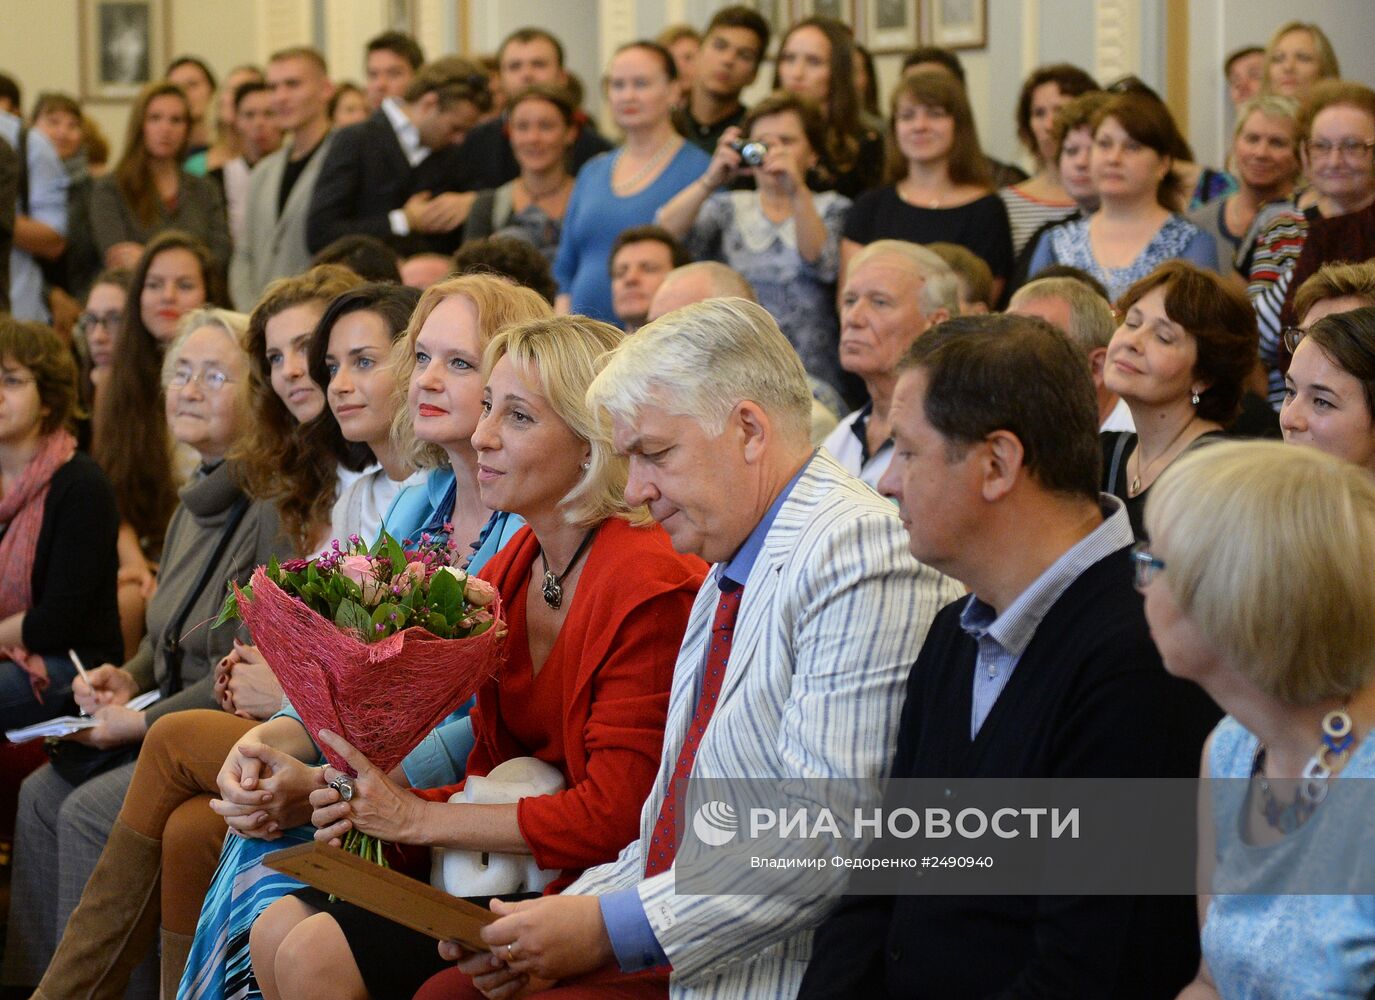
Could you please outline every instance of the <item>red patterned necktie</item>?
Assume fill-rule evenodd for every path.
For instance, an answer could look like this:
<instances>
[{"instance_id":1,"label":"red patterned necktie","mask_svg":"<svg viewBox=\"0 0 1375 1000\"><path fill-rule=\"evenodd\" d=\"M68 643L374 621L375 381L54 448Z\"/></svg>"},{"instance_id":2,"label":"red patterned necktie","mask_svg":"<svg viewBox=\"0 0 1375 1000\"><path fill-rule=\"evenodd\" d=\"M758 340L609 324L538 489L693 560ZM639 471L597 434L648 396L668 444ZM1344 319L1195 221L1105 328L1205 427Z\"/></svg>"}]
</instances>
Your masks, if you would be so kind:
<instances>
[{"instance_id":1,"label":"red patterned necktie","mask_svg":"<svg viewBox=\"0 0 1375 1000\"><path fill-rule=\"evenodd\" d=\"M645 865L646 878L660 873L671 868L677 849L677 801L685 791L702 737L712 717L721 689L731 649L733 633L743 593L743 587L723 579L723 585L710 634L710 641L701 693L655 826Z\"/></svg>"}]
</instances>

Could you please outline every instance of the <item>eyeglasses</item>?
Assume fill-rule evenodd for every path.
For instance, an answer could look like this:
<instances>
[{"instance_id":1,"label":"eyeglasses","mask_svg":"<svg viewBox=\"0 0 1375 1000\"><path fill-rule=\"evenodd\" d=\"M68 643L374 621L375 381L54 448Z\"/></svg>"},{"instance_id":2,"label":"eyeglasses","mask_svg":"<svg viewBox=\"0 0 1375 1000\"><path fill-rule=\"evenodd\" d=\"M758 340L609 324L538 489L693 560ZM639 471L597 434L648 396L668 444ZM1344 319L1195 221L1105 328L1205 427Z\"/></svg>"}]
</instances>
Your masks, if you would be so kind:
<instances>
[{"instance_id":1,"label":"eyeglasses","mask_svg":"<svg viewBox=\"0 0 1375 1000\"><path fill-rule=\"evenodd\" d=\"M1375 151L1375 141L1363 141L1348 139L1336 143L1326 140L1311 140L1304 142L1310 158L1325 159L1335 151L1340 153L1341 158L1349 162L1363 162L1371 158L1372 151Z\"/></svg>"},{"instance_id":2,"label":"eyeglasses","mask_svg":"<svg viewBox=\"0 0 1375 1000\"><path fill-rule=\"evenodd\" d=\"M96 326L104 326L107 331L115 335L122 329L123 313L119 311L110 311L105 313L84 312L78 317L78 325L83 333L90 330Z\"/></svg>"},{"instance_id":3,"label":"eyeglasses","mask_svg":"<svg viewBox=\"0 0 1375 1000\"><path fill-rule=\"evenodd\" d=\"M36 383L36 379L32 376L26 376L14 373L5 373L0 375L0 390L7 392L18 391L31 384Z\"/></svg>"},{"instance_id":4,"label":"eyeglasses","mask_svg":"<svg viewBox=\"0 0 1375 1000\"><path fill-rule=\"evenodd\" d=\"M220 391L227 385L237 382L222 371L214 369L197 374L185 369L181 369L174 372L168 382L170 388L182 389L193 383L198 383L204 387L207 392L216 393Z\"/></svg>"},{"instance_id":5,"label":"eyeglasses","mask_svg":"<svg viewBox=\"0 0 1375 1000\"><path fill-rule=\"evenodd\" d=\"M1298 345L1308 333L1305 329L1295 326L1286 326L1281 332L1281 340L1291 355L1295 353Z\"/></svg>"},{"instance_id":6,"label":"eyeglasses","mask_svg":"<svg viewBox=\"0 0 1375 1000\"><path fill-rule=\"evenodd\" d=\"M1144 590L1165 567L1166 563L1151 553L1146 542L1139 542L1131 548L1130 556L1134 569L1134 585L1139 590Z\"/></svg>"}]
</instances>

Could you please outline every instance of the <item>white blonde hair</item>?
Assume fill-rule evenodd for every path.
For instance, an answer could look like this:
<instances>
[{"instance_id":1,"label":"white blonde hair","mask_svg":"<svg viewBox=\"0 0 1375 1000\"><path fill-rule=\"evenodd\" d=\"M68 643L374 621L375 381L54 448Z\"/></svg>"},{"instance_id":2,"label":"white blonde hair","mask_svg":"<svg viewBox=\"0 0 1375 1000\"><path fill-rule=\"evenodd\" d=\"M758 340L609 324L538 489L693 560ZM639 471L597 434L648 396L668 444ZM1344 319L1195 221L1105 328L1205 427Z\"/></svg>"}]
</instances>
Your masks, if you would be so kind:
<instances>
[{"instance_id":1,"label":"white blonde hair","mask_svg":"<svg viewBox=\"0 0 1375 1000\"><path fill-rule=\"evenodd\" d=\"M246 367L249 363L249 357L245 346L249 318L247 314L214 307L196 308L183 315L179 321L176 335L165 353L161 371L163 386L169 385L185 342L197 330L208 327L220 331L232 342ZM246 387L247 377L243 381Z\"/></svg>"},{"instance_id":2,"label":"white blonde hair","mask_svg":"<svg viewBox=\"0 0 1375 1000\"><path fill-rule=\"evenodd\" d=\"M588 406L629 422L647 405L660 406L668 412L693 418L709 436L720 435L734 407L747 400L756 403L776 422L782 435L809 442L812 398L802 361L771 315L756 303L733 297L711 299L670 312L623 341L587 390Z\"/></svg>"},{"instance_id":3,"label":"white blonde hair","mask_svg":"<svg viewBox=\"0 0 1375 1000\"><path fill-rule=\"evenodd\" d=\"M850 259L846 273L851 276L862 266L879 258L895 258L915 272L923 281L919 297L919 303L924 314L929 314L943 308L951 318L960 315L960 296L961 290L959 276L942 257L926 247L912 242L894 239L883 239L867 244Z\"/></svg>"},{"instance_id":4,"label":"white blonde hair","mask_svg":"<svg viewBox=\"0 0 1375 1000\"><path fill-rule=\"evenodd\" d=\"M1155 555L1164 561L1163 581L1182 610L1193 619L1211 644L1258 688L1291 705L1309 705L1325 699L1348 697L1375 678L1375 479L1358 466L1315 450L1278 442L1223 442L1194 450L1170 465L1150 491L1144 518Z\"/></svg>"}]
</instances>

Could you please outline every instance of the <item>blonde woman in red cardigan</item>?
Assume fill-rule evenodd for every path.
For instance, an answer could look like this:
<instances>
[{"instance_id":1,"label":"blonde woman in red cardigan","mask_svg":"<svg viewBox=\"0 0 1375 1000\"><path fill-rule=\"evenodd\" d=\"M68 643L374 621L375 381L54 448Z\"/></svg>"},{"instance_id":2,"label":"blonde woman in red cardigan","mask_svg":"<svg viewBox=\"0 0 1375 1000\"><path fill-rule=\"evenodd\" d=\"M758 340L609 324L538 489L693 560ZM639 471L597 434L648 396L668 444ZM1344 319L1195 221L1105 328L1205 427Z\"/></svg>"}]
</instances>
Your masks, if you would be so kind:
<instances>
[{"instance_id":1,"label":"blonde woman in red cardigan","mask_svg":"<svg viewBox=\"0 0 1375 1000\"><path fill-rule=\"evenodd\" d=\"M565 790L497 806L448 802L458 786L410 794L333 735L322 737L351 759L359 775L347 803L330 787L311 794L318 840L336 841L352 828L396 844L532 856L539 868L559 871L544 892L558 892L586 868L612 860L638 833L639 812L657 773L673 667L689 613L707 567L694 557L679 555L645 509L624 506L627 466L585 405L584 392L624 333L580 316L529 322L500 332L484 353L484 415L473 437L483 504L524 516L527 524L479 575L496 585L509 629L502 669L479 690L473 722L477 743L466 768L469 779L514 758L533 757L559 770ZM432 940L309 889L271 905L254 925L251 938L254 971L266 999L411 997L430 975L446 968ZM667 996L667 976L617 977L594 995Z\"/></svg>"}]
</instances>

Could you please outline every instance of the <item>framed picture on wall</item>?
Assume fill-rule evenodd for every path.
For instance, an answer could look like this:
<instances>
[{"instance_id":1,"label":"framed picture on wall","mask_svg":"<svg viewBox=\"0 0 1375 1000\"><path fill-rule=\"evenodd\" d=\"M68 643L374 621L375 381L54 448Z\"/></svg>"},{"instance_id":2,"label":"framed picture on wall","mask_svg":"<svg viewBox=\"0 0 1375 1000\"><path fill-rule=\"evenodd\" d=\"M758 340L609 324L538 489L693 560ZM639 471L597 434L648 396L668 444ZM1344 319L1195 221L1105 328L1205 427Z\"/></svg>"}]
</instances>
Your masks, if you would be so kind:
<instances>
[{"instance_id":1,"label":"framed picture on wall","mask_svg":"<svg viewBox=\"0 0 1375 1000\"><path fill-rule=\"evenodd\" d=\"M161 75L169 59L168 46L170 30L167 0L79 0L79 35L82 99L94 101L123 101L133 98L144 85Z\"/></svg>"},{"instance_id":2,"label":"framed picture on wall","mask_svg":"<svg viewBox=\"0 0 1375 1000\"><path fill-rule=\"evenodd\" d=\"M950 49L974 49L987 47L987 0L930 0L930 44Z\"/></svg>"},{"instance_id":3,"label":"framed picture on wall","mask_svg":"<svg viewBox=\"0 0 1375 1000\"><path fill-rule=\"evenodd\" d=\"M798 19L813 16L825 16L839 21L852 27L856 25L856 0L799 0L798 7L796 14Z\"/></svg>"},{"instance_id":4,"label":"framed picture on wall","mask_svg":"<svg viewBox=\"0 0 1375 1000\"><path fill-rule=\"evenodd\" d=\"M402 32L415 36L418 32L418 19L415 0L384 0L383 7L383 18L387 30Z\"/></svg>"},{"instance_id":5,"label":"framed picture on wall","mask_svg":"<svg viewBox=\"0 0 1375 1000\"><path fill-rule=\"evenodd\" d=\"M920 0L865 0L865 45L876 54L907 52L917 47L919 40Z\"/></svg>"}]
</instances>

